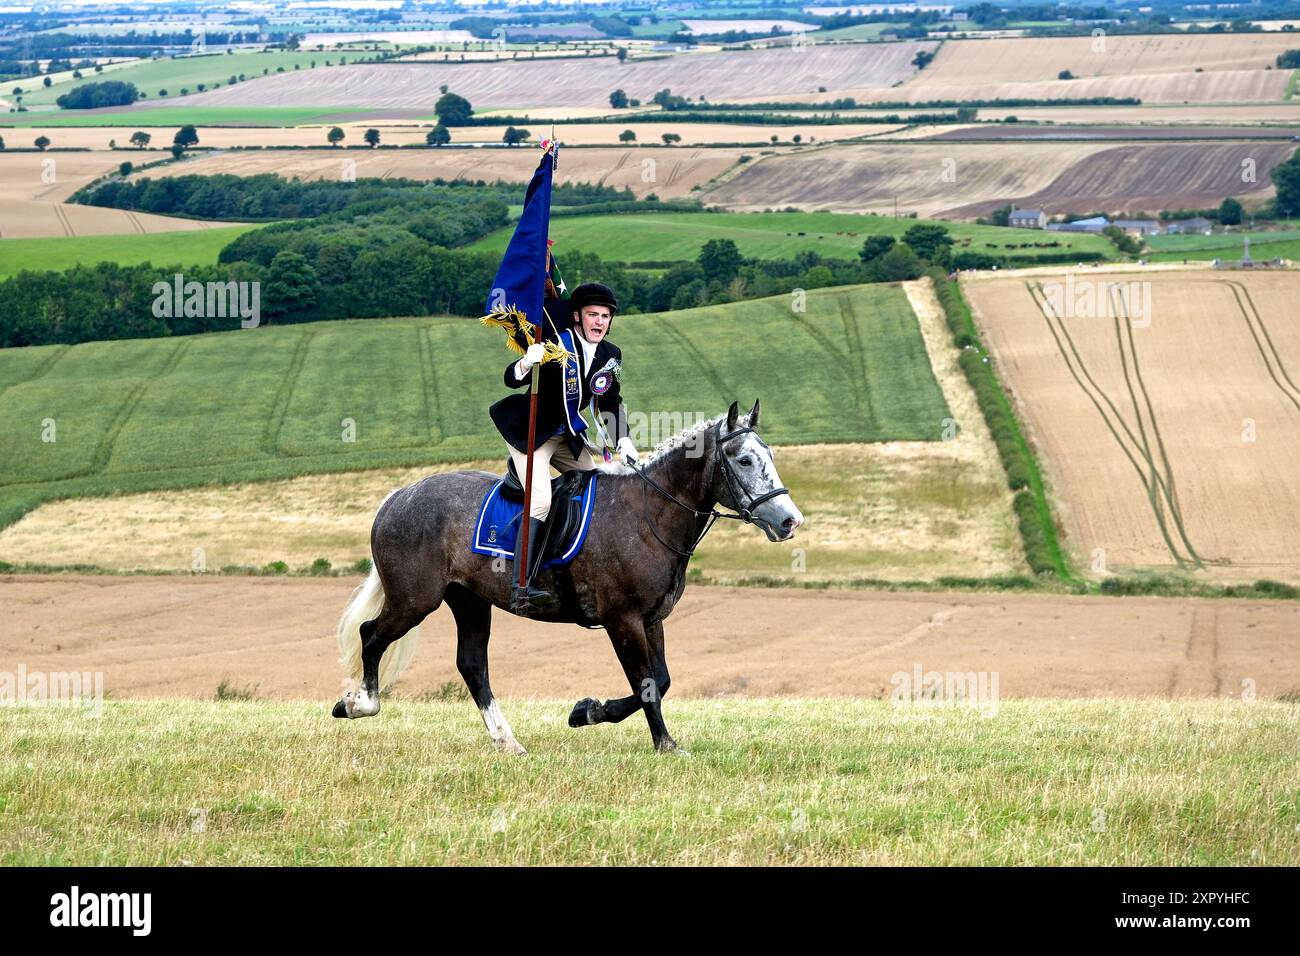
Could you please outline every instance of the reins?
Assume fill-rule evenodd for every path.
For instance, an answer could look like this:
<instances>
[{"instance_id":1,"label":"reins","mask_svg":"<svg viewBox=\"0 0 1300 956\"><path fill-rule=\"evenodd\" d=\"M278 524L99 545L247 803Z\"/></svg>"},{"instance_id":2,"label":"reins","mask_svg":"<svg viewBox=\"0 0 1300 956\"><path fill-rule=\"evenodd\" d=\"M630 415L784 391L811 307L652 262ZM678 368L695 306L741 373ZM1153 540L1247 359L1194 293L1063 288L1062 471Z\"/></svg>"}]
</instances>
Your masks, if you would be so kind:
<instances>
[{"instance_id":1,"label":"reins","mask_svg":"<svg viewBox=\"0 0 1300 956\"><path fill-rule=\"evenodd\" d=\"M666 499L691 514L697 519L708 517L707 521L687 551L682 551L664 541L647 515L645 487L643 485L643 500L642 519L659 543L677 555L689 558L694 552L718 518L737 520L754 524L753 510L759 505L781 494L788 494L788 488L780 487L756 497L751 496L746 506L736 505L737 514L730 514L711 508L707 511L702 511L684 503L657 482L645 474L643 467L629 466L634 473ZM720 461L733 501L739 502L741 497L735 493L739 483L722 448L725 442L736 436L754 431L753 427L740 428L722 435L722 422L718 422L717 457L707 485L711 488L716 476L716 470Z\"/></svg>"}]
</instances>

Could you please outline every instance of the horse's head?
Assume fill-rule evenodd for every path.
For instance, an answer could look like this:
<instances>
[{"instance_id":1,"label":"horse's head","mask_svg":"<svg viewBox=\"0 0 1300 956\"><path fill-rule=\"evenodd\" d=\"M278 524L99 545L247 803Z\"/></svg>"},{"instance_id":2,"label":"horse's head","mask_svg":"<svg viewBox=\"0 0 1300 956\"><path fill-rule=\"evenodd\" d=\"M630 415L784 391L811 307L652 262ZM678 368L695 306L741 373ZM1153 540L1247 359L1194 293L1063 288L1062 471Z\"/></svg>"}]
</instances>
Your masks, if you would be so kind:
<instances>
[{"instance_id":1,"label":"horse's head","mask_svg":"<svg viewBox=\"0 0 1300 956\"><path fill-rule=\"evenodd\" d=\"M774 452L757 434L760 411L758 400L746 417L739 416L737 403L733 402L725 418L719 422L718 447L719 464L716 491L720 503L741 513L763 528L770 541L783 541L792 538L795 531L804 521L803 515L781 483L774 461Z\"/></svg>"}]
</instances>

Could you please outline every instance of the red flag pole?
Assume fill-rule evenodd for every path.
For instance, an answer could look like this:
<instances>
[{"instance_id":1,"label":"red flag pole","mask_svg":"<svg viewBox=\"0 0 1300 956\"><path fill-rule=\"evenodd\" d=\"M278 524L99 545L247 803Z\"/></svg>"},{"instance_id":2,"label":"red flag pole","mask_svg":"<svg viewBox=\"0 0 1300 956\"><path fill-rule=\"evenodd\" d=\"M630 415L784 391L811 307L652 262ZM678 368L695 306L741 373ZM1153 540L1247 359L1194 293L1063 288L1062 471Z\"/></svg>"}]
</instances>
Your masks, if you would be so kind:
<instances>
[{"instance_id":1,"label":"red flag pole","mask_svg":"<svg viewBox=\"0 0 1300 956\"><path fill-rule=\"evenodd\" d=\"M518 587L522 591L526 585L530 523L530 512L534 466L534 452L540 371L540 362L532 366L531 370L527 460L524 484L524 498L521 516L519 545L520 553ZM534 344L540 344L544 338L544 328L543 317L548 318L543 304L543 315L536 318ZM549 275L550 253L544 244L543 249L544 266L543 289ZM552 141L548 141L548 150L553 148Z\"/></svg>"}]
</instances>

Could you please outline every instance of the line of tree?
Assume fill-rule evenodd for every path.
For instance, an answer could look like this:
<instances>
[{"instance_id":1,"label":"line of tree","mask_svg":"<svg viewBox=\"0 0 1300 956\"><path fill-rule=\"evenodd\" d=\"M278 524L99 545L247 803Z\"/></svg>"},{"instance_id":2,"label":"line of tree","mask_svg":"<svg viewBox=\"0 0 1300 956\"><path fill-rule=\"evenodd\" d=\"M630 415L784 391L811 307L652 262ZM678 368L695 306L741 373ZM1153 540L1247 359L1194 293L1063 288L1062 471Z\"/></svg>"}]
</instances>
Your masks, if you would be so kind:
<instances>
[{"instance_id":1,"label":"line of tree","mask_svg":"<svg viewBox=\"0 0 1300 956\"><path fill-rule=\"evenodd\" d=\"M154 317L151 307L155 282L171 282L176 272L199 282L261 282L261 309L264 324L441 313L478 317L500 261L497 253L450 248L434 240L447 230L444 216L365 217L346 222L329 215L313 221L279 223L241 235L221 251L218 264L201 267L100 264L57 272L22 272L0 284L0 347L188 334L237 328L240 319L196 316ZM661 274L606 261L592 253L567 252L558 258L569 287L596 280L617 288L623 313L653 312L727 303L827 286L918 278L930 260L944 262L953 242L943 227L920 223L904 235L904 242L868 243L858 260L834 260L807 249L786 260L745 258L731 239L709 240L694 260L675 263Z\"/></svg>"},{"instance_id":2,"label":"line of tree","mask_svg":"<svg viewBox=\"0 0 1300 956\"><path fill-rule=\"evenodd\" d=\"M245 221L312 218L332 214L340 221L360 216L445 216L447 234L465 237L447 244L473 240L504 224L508 204L517 200L518 184L501 182L362 178L354 181L290 181L271 173L246 176L229 174L199 175L108 181L79 191L71 197L74 202L108 208L218 220ZM636 198L629 188L567 182L554 185L551 202L558 207L611 203L636 203ZM468 221L476 223L471 229L463 228Z\"/></svg>"}]
</instances>

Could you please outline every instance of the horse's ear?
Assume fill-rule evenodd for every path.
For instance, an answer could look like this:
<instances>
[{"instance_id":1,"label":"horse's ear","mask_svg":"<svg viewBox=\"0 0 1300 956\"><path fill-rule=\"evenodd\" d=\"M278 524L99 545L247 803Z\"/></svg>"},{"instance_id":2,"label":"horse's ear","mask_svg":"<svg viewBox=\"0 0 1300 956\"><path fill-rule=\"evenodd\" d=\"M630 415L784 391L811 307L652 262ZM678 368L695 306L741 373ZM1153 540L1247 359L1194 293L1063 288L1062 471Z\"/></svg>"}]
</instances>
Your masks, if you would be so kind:
<instances>
[{"instance_id":1,"label":"horse's ear","mask_svg":"<svg viewBox=\"0 0 1300 956\"><path fill-rule=\"evenodd\" d=\"M749 426L753 428L758 428L760 413L759 401L756 397L755 403L749 414Z\"/></svg>"},{"instance_id":2,"label":"horse's ear","mask_svg":"<svg viewBox=\"0 0 1300 956\"><path fill-rule=\"evenodd\" d=\"M738 403L733 401L727 413L726 426L726 431L730 432L735 430L738 416Z\"/></svg>"}]
</instances>

